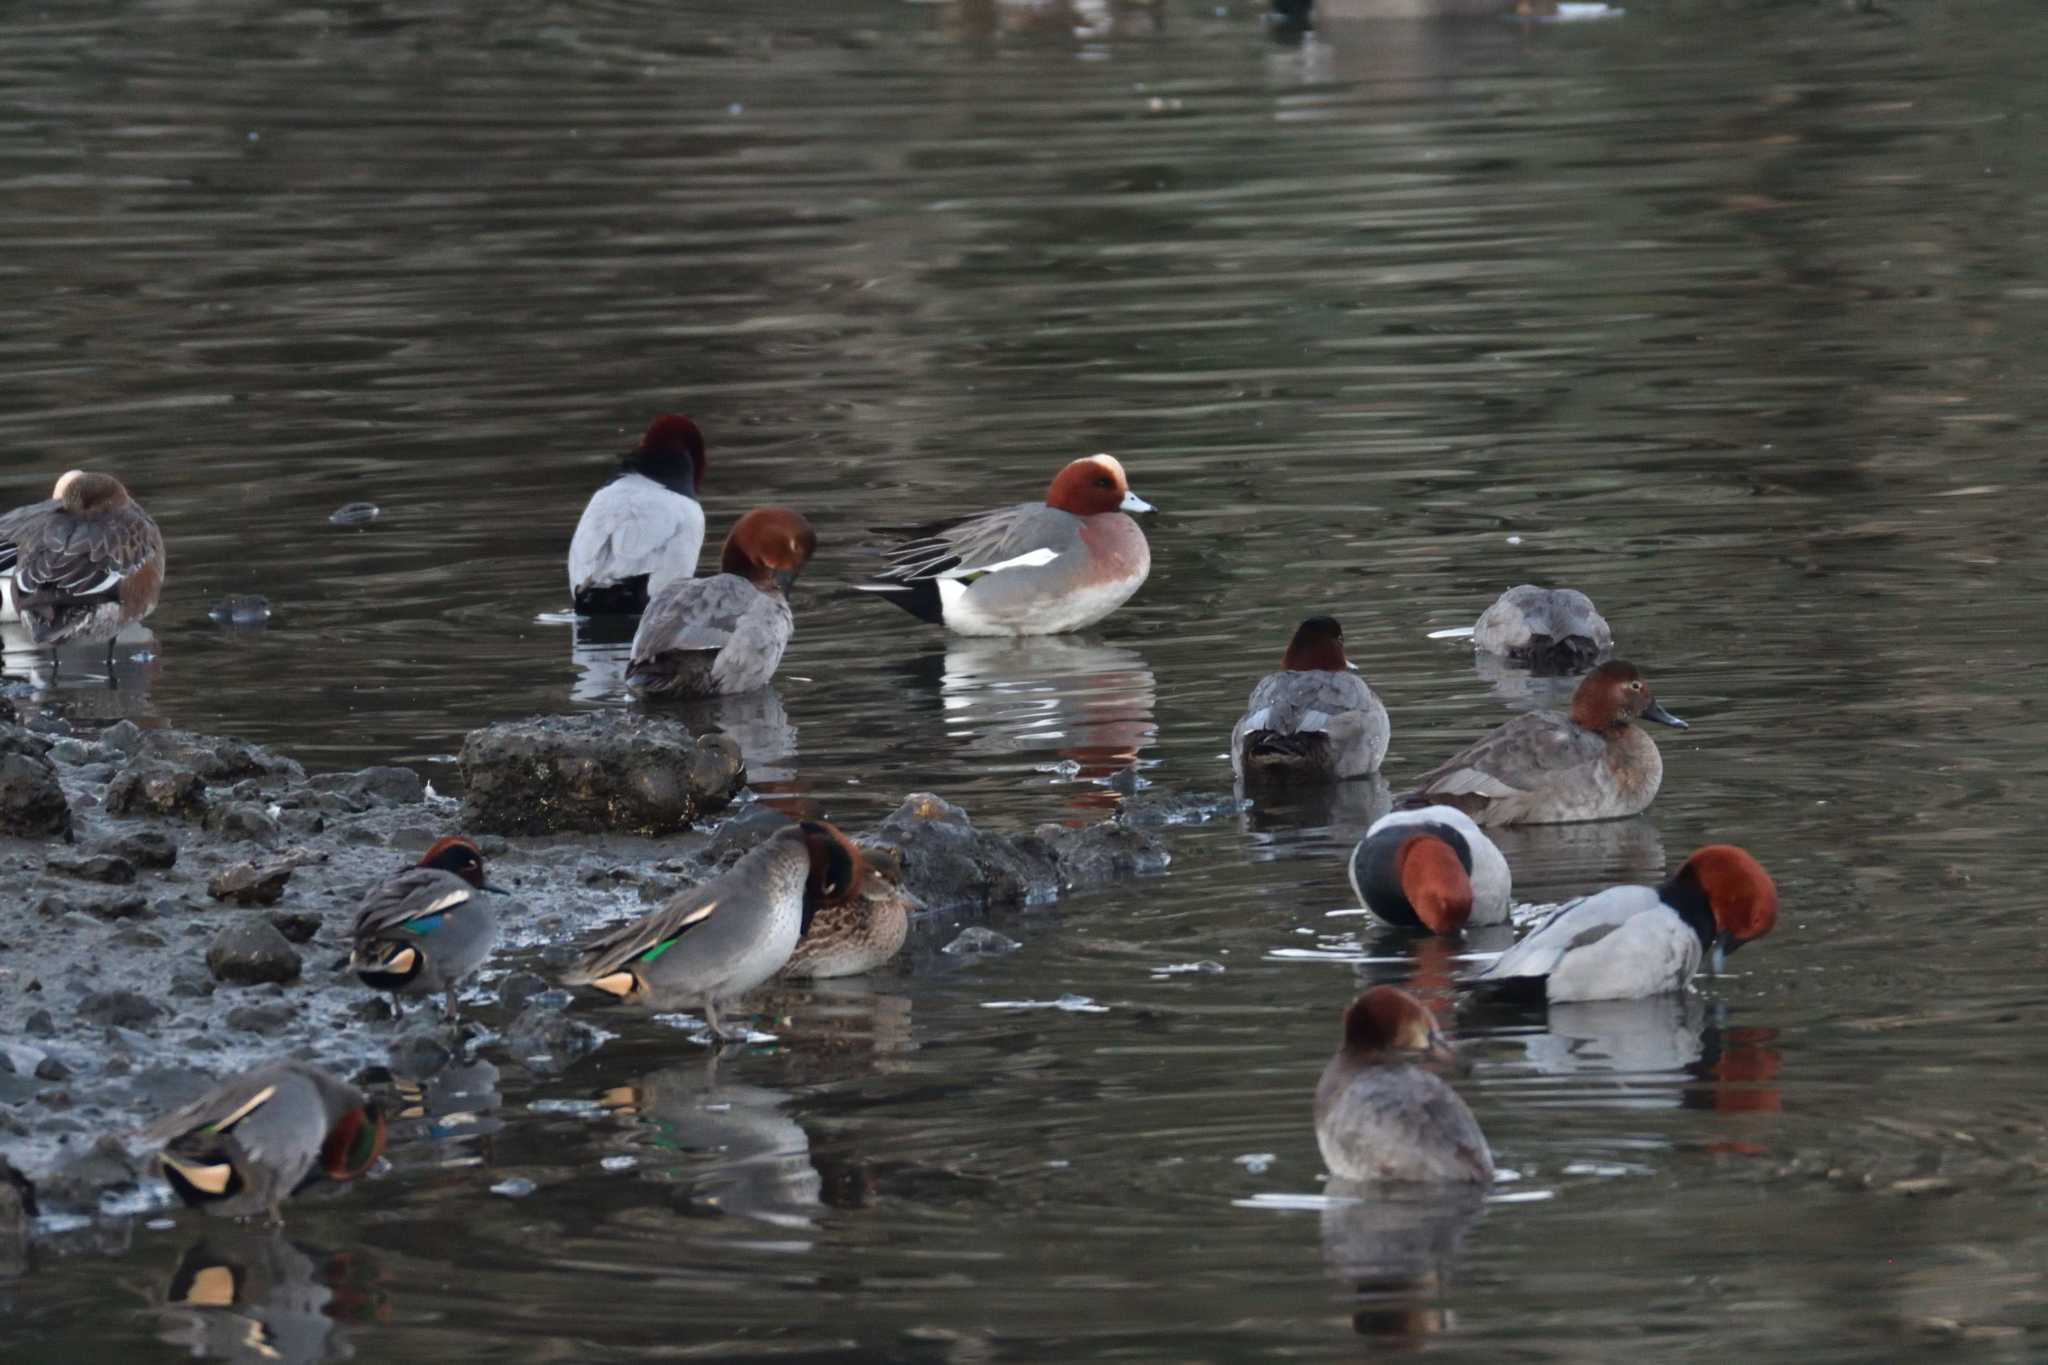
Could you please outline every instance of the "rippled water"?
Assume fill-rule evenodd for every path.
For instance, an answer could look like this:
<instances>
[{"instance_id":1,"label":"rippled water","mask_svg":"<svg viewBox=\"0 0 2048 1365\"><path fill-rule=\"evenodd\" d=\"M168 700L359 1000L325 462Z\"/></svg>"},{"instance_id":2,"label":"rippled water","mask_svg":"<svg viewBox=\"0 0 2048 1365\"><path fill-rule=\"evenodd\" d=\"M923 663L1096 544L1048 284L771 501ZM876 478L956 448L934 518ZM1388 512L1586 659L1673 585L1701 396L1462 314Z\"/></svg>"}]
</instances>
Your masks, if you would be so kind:
<instances>
[{"instance_id":1,"label":"rippled water","mask_svg":"<svg viewBox=\"0 0 2048 1365\"><path fill-rule=\"evenodd\" d=\"M935 1360L1343 1358L1422 1340L1455 1359L1907 1360L1933 1349L2031 1359L2048 1324L2040 1130L2047 1094L2029 1058L2044 955L2030 854L2045 777L2037 615L2048 202L2037 4L1654 2L1610 23L1426 28L1335 21L1306 49L1263 40L1246 3L1097 7L1035 29L984 4L77 3L0 13L0 448L9 506L78 463L119 471L162 522L172 549L155 657L113 694L70 672L61 703L275 742L318 766L415 762L445 787L465 729L506 715L617 704L616 657L536 618L563 605L562 558L580 503L652 411L687 409L710 433L712 534L753 502L794 502L822 532L776 703L743 720L782 748L755 776L855 827L929 787L998 825L1092 818L1117 800L1101 779L1136 758L1163 788L1220 792L1228 726L1300 615L1332 609L1394 717L1396 784L1498 719L1505 700L1436 629L1469 623L1499 588L1531 577L1585 588L1691 730L1665 738L1666 792L1637 822L1517 833L1508 846L1526 900L1657 873L1709 838L1746 843L1778 877L1782 923L1698 998L1458 1025L1476 1069L1462 1085L1513 1180L1480 1205L1325 1201L1307 1106L1341 1006L1362 978L1402 980L1441 1000L1458 965L1437 944L1359 943L1340 859L1365 805L1255 812L1174 830L1171 873L997 922L1022 951L972 963L925 952L867 984L790 996L783 1043L707 1067L681 1032L645 1022L556 1078L480 1066L422 1099L387 1177L296 1209L287 1239L195 1220L109 1230L110 1254L49 1256L0 1292L6 1358L567 1359L675 1356ZM1095 635L1021 645L949 640L849 591L872 526L1034 494L1067 457L1113 450L1154 503L1152 582ZM226 632L207 606L252 591L274 601L267 632ZM990 1009L1075 994L1104 1010ZM384 509L367 527L326 521L356 500Z\"/></svg>"}]
</instances>

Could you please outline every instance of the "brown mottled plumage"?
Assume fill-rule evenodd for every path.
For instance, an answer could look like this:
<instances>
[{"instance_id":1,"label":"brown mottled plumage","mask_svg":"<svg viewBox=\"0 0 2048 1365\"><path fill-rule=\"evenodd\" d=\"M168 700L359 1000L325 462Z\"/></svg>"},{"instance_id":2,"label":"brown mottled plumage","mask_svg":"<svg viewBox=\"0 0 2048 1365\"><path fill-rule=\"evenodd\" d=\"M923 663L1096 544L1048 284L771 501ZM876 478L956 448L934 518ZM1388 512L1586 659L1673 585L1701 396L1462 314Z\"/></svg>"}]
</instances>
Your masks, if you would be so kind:
<instances>
[{"instance_id":1,"label":"brown mottled plumage","mask_svg":"<svg viewBox=\"0 0 2048 1365\"><path fill-rule=\"evenodd\" d=\"M164 544L157 525L111 475L73 470L58 478L51 499L15 509L0 518L0 620L25 624L35 644L53 645L67 641L108 642L125 626L148 616L156 607L165 569Z\"/></svg>"}]
</instances>

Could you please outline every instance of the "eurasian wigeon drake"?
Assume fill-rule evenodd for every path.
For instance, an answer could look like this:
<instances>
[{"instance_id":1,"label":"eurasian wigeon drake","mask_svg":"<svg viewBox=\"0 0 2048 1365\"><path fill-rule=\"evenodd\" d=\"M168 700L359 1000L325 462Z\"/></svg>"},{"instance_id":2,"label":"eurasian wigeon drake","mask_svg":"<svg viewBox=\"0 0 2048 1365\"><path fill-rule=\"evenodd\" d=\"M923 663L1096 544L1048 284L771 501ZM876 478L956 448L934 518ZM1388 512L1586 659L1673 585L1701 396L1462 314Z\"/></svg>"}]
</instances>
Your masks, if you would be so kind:
<instances>
[{"instance_id":1,"label":"eurasian wigeon drake","mask_svg":"<svg viewBox=\"0 0 2048 1365\"><path fill-rule=\"evenodd\" d=\"M1778 899L1774 882L1753 856L1733 845L1712 845L1696 850L1679 870L1660 887L1630 885L1611 888L1570 903L1550 916L1469 983L1499 995L1539 998L1553 1003L1638 999L1682 990L1710 953L1716 966L1744 943L1768 934L1776 922Z\"/></svg>"},{"instance_id":2,"label":"eurasian wigeon drake","mask_svg":"<svg viewBox=\"0 0 2048 1365\"><path fill-rule=\"evenodd\" d=\"M696 497L707 470L706 447L701 433L689 416L666 414L655 418L637 447L621 456L618 470L589 500L579 521L569 551L568 574L576 611L586 615L638 614L669 583L694 576L705 533L705 517Z\"/></svg>"},{"instance_id":3,"label":"eurasian wigeon drake","mask_svg":"<svg viewBox=\"0 0 2048 1365\"><path fill-rule=\"evenodd\" d=\"M1360 904L1385 924L1443 935L1455 934L1465 928L1505 923L1509 917L1512 887L1510 869L1502 852L1462 810L1442 805L1392 812L1376 820L1353 850L1347 867L1351 884Z\"/></svg>"},{"instance_id":4,"label":"eurasian wigeon drake","mask_svg":"<svg viewBox=\"0 0 2048 1365\"><path fill-rule=\"evenodd\" d=\"M220 1216L239 1217L266 1212L273 1224L282 1224L282 1202L315 1177L346 1181L366 1172L382 1152L386 1133L385 1115L357 1089L308 1064L290 1060L245 1072L144 1129L144 1140L162 1146L158 1159L165 1177L182 1202Z\"/></svg>"},{"instance_id":5,"label":"eurasian wigeon drake","mask_svg":"<svg viewBox=\"0 0 2048 1365\"><path fill-rule=\"evenodd\" d=\"M1407 807L1436 804L1457 806L1484 826L1602 820L1635 815L1650 806L1661 784L1663 764L1656 745L1635 721L1642 718L1684 730L1686 723L1661 707L1635 665L1624 661L1609 661L1590 673L1575 690L1569 716L1539 711L1516 716L1423 777L1402 802Z\"/></svg>"},{"instance_id":6,"label":"eurasian wigeon drake","mask_svg":"<svg viewBox=\"0 0 2048 1365\"><path fill-rule=\"evenodd\" d=\"M567 986L589 985L622 1001L659 1009L700 1008L713 1038L724 1038L718 1006L766 982L787 964L805 930L821 910L841 904L856 888L864 866L859 849L831 824L809 820L778 830L716 879L676 895L652 914L596 934L582 943L579 960L562 978Z\"/></svg>"},{"instance_id":7,"label":"eurasian wigeon drake","mask_svg":"<svg viewBox=\"0 0 2048 1365\"><path fill-rule=\"evenodd\" d=\"M1612 650L1612 629L1584 593L1568 588L1550 589L1524 584L1505 591L1479 618L1472 635L1475 650L1499 656L1538 673L1566 675L1585 671Z\"/></svg>"},{"instance_id":8,"label":"eurasian wigeon drake","mask_svg":"<svg viewBox=\"0 0 2048 1365\"><path fill-rule=\"evenodd\" d=\"M482 893L507 894L485 880L484 865L477 844L463 837L443 837L430 846L418 863L374 887L363 900L354 921L349 966L367 986L399 996L445 994L444 1015L454 1017L458 984L487 960L497 940L499 926L496 911Z\"/></svg>"},{"instance_id":9,"label":"eurasian wigeon drake","mask_svg":"<svg viewBox=\"0 0 2048 1365\"><path fill-rule=\"evenodd\" d=\"M0 518L0 621L26 624L33 643L52 646L71 640L110 643L125 626L149 616L156 607L165 572L165 548L158 527L116 477L73 469L59 476L50 499L18 508Z\"/></svg>"},{"instance_id":10,"label":"eurasian wigeon drake","mask_svg":"<svg viewBox=\"0 0 2048 1365\"><path fill-rule=\"evenodd\" d=\"M925 528L887 553L892 565L859 589L882 594L917 617L965 635L998 636L1046 635L1082 629L1105 618L1134 594L1149 574L1150 550L1143 532L1127 513L1155 510L1130 491L1123 466L1109 455L1099 454L1069 463L1053 480L1043 503L1022 503Z\"/></svg>"},{"instance_id":11,"label":"eurasian wigeon drake","mask_svg":"<svg viewBox=\"0 0 2048 1365\"><path fill-rule=\"evenodd\" d=\"M1328 781L1358 777L1377 771L1389 744L1390 726L1387 710L1346 657L1340 623L1328 616L1315 616L1301 622L1282 657L1282 670L1265 676L1251 691L1246 712L1234 725L1231 741L1232 768L1238 777L1258 781Z\"/></svg>"},{"instance_id":12,"label":"eurasian wigeon drake","mask_svg":"<svg viewBox=\"0 0 2048 1365\"><path fill-rule=\"evenodd\" d=\"M1375 986L1354 999L1344 1013L1342 1041L1323 1071L1315 1096L1315 1128L1321 1155L1332 1176L1354 1181L1490 1183L1496 1173L1490 1150L1473 1114L1449 1084L1419 1062L1454 1065L1457 1057L1442 1036L1431 1013L1415 998L1394 986Z\"/></svg>"},{"instance_id":13,"label":"eurasian wigeon drake","mask_svg":"<svg viewBox=\"0 0 2048 1365\"><path fill-rule=\"evenodd\" d=\"M816 549L816 533L803 515L782 506L752 509L738 520L724 543L720 573L707 578L673 580L652 599L635 632L626 677L628 684L647 695L698 698L735 694L766 686L777 668L793 632L793 619L787 594Z\"/></svg>"},{"instance_id":14,"label":"eurasian wigeon drake","mask_svg":"<svg viewBox=\"0 0 2048 1365\"><path fill-rule=\"evenodd\" d=\"M777 974L785 978L825 979L863 974L893 958L906 941L913 902L901 885L901 863L897 857L852 846L854 872L849 886L832 899L822 902L810 919L790 957Z\"/></svg>"}]
</instances>

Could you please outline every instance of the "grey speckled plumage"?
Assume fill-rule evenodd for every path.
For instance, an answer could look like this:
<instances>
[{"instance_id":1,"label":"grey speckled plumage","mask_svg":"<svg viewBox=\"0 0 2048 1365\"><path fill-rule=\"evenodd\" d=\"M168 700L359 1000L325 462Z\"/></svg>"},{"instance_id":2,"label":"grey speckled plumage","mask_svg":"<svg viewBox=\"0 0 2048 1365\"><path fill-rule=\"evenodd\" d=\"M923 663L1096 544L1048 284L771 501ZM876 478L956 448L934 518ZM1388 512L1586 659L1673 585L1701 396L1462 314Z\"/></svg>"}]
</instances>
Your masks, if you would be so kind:
<instances>
[{"instance_id":1,"label":"grey speckled plumage","mask_svg":"<svg viewBox=\"0 0 2048 1365\"><path fill-rule=\"evenodd\" d=\"M1550 589L1524 584L1507 590L1479 618L1473 631L1474 648L1542 672L1574 673L1585 670L1611 651L1614 639L1608 623L1585 594L1572 588Z\"/></svg>"},{"instance_id":2,"label":"grey speckled plumage","mask_svg":"<svg viewBox=\"0 0 2048 1365\"><path fill-rule=\"evenodd\" d=\"M787 962L804 928L806 892L812 861L802 825L777 831L720 877L675 896L650 915L601 931L582 942L580 959L563 976L564 984L595 986L620 999L655 1009L701 1008L713 1035L723 1036L717 1007L768 980Z\"/></svg>"},{"instance_id":3,"label":"grey speckled plumage","mask_svg":"<svg viewBox=\"0 0 2048 1365\"><path fill-rule=\"evenodd\" d=\"M1410 804L1447 804L1464 810L1483 826L1610 819L1635 814L1649 807L1661 785L1662 759L1654 742L1637 725L1626 725L1608 737L1583 728L1563 714L1546 712L1518 715L1421 778L1407 799Z\"/></svg>"},{"instance_id":4,"label":"grey speckled plumage","mask_svg":"<svg viewBox=\"0 0 2048 1365\"><path fill-rule=\"evenodd\" d=\"M454 995L461 982L487 960L497 940L500 925L489 895L451 872L429 867L413 867L372 889L359 909L352 930L351 969L364 976L367 983L400 995L446 994L449 1014L454 1014ZM393 980L402 971L403 981Z\"/></svg>"},{"instance_id":5,"label":"grey speckled plumage","mask_svg":"<svg viewBox=\"0 0 2048 1365\"><path fill-rule=\"evenodd\" d=\"M1267 675L1251 690L1247 710L1234 726L1230 745L1234 774L1252 778L1347 779L1377 771L1390 742L1390 721L1385 707L1361 677L1351 671L1285 670Z\"/></svg>"},{"instance_id":6,"label":"grey speckled plumage","mask_svg":"<svg viewBox=\"0 0 2048 1365\"><path fill-rule=\"evenodd\" d=\"M298 1061L266 1066L230 1080L143 1130L144 1140L161 1146L160 1160L167 1179L183 1201L224 1217L266 1213L281 1223L281 1203L321 1170L340 1179L362 1173L382 1149L384 1120L359 1091L318 1068Z\"/></svg>"},{"instance_id":7,"label":"grey speckled plumage","mask_svg":"<svg viewBox=\"0 0 2048 1365\"><path fill-rule=\"evenodd\" d=\"M793 632L793 616L786 596L775 587L763 588L737 574L721 573L707 578L675 580L653 597L635 633L627 673L628 682L646 694L703 697L734 694L765 686L774 675Z\"/></svg>"}]
</instances>

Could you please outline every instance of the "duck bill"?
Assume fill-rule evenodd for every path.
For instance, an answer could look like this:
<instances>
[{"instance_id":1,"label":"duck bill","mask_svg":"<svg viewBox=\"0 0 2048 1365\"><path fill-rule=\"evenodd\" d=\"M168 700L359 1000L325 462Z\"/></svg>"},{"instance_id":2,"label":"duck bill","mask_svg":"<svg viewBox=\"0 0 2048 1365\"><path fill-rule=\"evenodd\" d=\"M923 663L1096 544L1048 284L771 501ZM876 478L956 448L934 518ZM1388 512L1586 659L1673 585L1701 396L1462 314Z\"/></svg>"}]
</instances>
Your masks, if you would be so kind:
<instances>
[{"instance_id":1,"label":"duck bill","mask_svg":"<svg viewBox=\"0 0 2048 1365\"><path fill-rule=\"evenodd\" d=\"M1642 713L1642 718L1681 730L1689 728L1688 723L1674 715L1653 699L1649 705Z\"/></svg>"},{"instance_id":2,"label":"duck bill","mask_svg":"<svg viewBox=\"0 0 2048 1365\"><path fill-rule=\"evenodd\" d=\"M1464 1076L1470 1073L1470 1062L1454 1047L1440 1035L1435 1035L1431 1040L1423 1055L1428 1062L1458 1076Z\"/></svg>"},{"instance_id":3,"label":"duck bill","mask_svg":"<svg viewBox=\"0 0 2048 1365\"><path fill-rule=\"evenodd\" d=\"M491 894L510 896L511 892L508 889L488 883L481 883L478 889Z\"/></svg>"},{"instance_id":4,"label":"duck bill","mask_svg":"<svg viewBox=\"0 0 2048 1365\"><path fill-rule=\"evenodd\" d=\"M792 591L797 578L796 570L780 569L773 572L774 581L785 596L789 595Z\"/></svg>"},{"instance_id":5,"label":"duck bill","mask_svg":"<svg viewBox=\"0 0 2048 1365\"><path fill-rule=\"evenodd\" d=\"M1717 936L1710 957L1711 971L1716 975L1720 975L1725 969L1726 960L1742 945L1730 932L1724 931Z\"/></svg>"},{"instance_id":6,"label":"duck bill","mask_svg":"<svg viewBox=\"0 0 2048 1365\"><path fill-rule=\"evenodd\" d=\"M1153 505L1139 497L1133 492L1127 490L1120 505L1120 510L1127 513L1149 513L1157 510Z\"/></svg>"}]
</instances>

